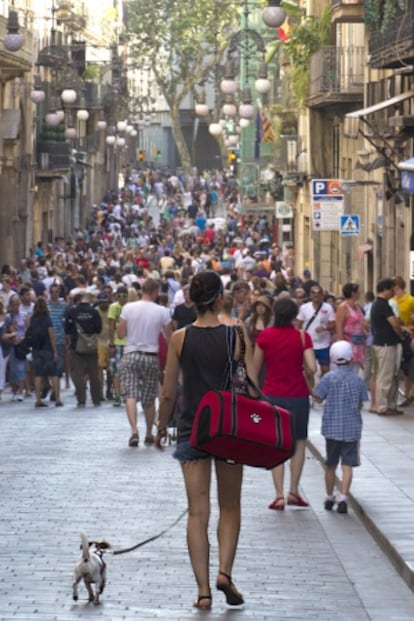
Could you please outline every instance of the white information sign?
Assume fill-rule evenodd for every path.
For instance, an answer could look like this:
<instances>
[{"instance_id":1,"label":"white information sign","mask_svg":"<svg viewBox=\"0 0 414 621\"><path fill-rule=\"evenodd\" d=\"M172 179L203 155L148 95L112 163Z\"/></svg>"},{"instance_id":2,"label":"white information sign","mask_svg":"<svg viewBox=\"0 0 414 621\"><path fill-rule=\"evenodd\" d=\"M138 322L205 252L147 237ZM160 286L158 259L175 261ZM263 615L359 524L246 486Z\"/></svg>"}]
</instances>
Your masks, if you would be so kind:
<instances>
[{"instance_id":1,"label":"white information sign","mask_svg":"<svg viewBox=\"0 0 414 621\"><path fill-rule=\"evenodd\" d=\"M314 231L338 231L340 218L344 211L344 193L341 185L341 181L337 179L313 179L312 184L312 227Z\"/></svg>"}]
</instances>

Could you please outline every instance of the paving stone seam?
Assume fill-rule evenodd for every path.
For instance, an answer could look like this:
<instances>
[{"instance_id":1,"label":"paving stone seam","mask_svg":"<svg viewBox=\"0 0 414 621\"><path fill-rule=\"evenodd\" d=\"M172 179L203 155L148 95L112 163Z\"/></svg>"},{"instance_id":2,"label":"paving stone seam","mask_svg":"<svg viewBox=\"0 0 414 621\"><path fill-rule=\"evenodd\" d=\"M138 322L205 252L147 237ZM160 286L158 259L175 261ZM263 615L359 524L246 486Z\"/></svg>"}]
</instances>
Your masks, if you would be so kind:
<instances>
[{"instance_id":1,"label":"paving stone seam","mask_svg":"<svg viewBox=\"0 0 414 621\"><path fill-rule=\"evenodd\" d=\"M350 492L348 497L351 505L360 518L362 522L368 531L393 564L398 572L414 593L414 569L407 564L402 556L381 529L377 525L363 506ZM308 438L307 442L307 446L310 451L320 463L324 466L325 458L314 443ZM340 480L336 475L336 484L340 485Z\"/></svg>"}]
</instances>

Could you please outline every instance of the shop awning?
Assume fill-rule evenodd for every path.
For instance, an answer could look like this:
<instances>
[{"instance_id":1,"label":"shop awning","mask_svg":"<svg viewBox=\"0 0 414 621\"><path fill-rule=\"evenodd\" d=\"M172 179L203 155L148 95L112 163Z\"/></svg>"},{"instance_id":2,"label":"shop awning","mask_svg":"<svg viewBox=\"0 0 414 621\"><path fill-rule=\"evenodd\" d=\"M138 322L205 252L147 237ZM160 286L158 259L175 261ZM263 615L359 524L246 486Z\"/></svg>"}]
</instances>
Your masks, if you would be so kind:
<instances>
[{"instance_id":1,"label":"shop awning","mask_svg":"<svg viewBox=\"0 0 414 621\"><path fill-rule=\"evenodd\" d=\"M398 163L398 168L402 171L414 172L414 157L408 159Z\"/></svg>"},{"instance_id":2,"label":"shop awning","mask_svg":"<svg viewBox=\"0 0 414 621\"><path fill-rule=\"evenodd\" d=\"M367 116L396 105L414 96L414 91L407 91L391 98L377 103L377 104L351 112L345 115L344 134L349 137L354 138L358 137L359 127L359 120L363 120Z\"/></svg>"}]
</instances>

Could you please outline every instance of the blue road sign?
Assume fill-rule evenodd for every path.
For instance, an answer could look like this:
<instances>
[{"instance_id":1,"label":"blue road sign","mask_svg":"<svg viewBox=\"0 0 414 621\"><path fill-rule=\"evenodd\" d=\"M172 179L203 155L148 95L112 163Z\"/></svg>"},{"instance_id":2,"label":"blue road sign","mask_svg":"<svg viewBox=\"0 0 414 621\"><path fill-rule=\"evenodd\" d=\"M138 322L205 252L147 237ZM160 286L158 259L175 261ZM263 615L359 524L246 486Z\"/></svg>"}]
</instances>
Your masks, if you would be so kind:
<instances>
[{"instance_id":1,"label":"blue road sign","mask_svg":"<svg viewBox=\"0 0 414 621\"><path fill-rule=\"evenodd\" d=\"M360 215L352 215L346 214L340 216L340 232L341 236L351 236L360 234Z\"/></svg>"}]
</instances>

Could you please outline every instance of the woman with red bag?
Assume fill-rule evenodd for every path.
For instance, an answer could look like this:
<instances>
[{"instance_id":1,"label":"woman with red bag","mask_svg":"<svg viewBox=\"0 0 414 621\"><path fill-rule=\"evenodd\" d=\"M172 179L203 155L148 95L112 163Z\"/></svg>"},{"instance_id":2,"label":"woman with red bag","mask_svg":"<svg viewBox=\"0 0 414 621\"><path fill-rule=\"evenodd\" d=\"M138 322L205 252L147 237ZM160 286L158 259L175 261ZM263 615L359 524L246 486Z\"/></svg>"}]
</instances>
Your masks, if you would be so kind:
<instances>
[{"instance_id":1,"label":"woman with red bag","mask_svg":"<svg viewBox=\"0 0 414 621\"><path fill-rule=\"evenodd\" d=\"M288 297L281 297L274 302L274 324L260 332L257 337L254 353L254 368L257 375L264 363L266 371L262 390L274 405L287 409L294 416L296 433L296 451L290 461L290 487L286 504L306 508L308 504L299 494L298 488L304 462L310 408L308 382L312 383L317 368L312 341L309 335L296 329L293 324L298 312L298 307L295 301ZM271 471L276 492L276 498L268 507L278 511L284 510L285 500L283 487L284 475L284 463Z\"/></svg>"},{"instance_id":2,"label":"woman with red bag","mask_svg":"<svg viewBox=\"0 0 414 621\"><path fill-rule=\"evenodd\" d=\"M196 306L197 318L194 323L173 333L170 341L160 407L156 445L160 450L167 433L167 426L174 404L179 375L181 370L183 389L183 406L177 415L177 447L174 456L181 464L188 501L187 541L190 558L198 589L198 596L193 605L198 609L209 610L212 604L209 571L209 551L208 527L210 512L210 491L212 462L214 461L217 483L219 508L218 535L219 559L219 570L216 581L216 588L224 593L228 605L237 606L244 604L244 598L234 584L231 577L240 529L240 500L243 469L240 464L230 464L190 446L190 438L196 410L201 397L209 390L228 390L230 385L229 354L226 337L227 326L220 323L219 316L224 287L219 276L215 271L204 271L195 275L191 282L190 297ZM246 338L245 364L249 375L254 379L250 344ZM240 352L240 342L237 334L232 358L237 362Z\"/></svg>"}]
</instances>

